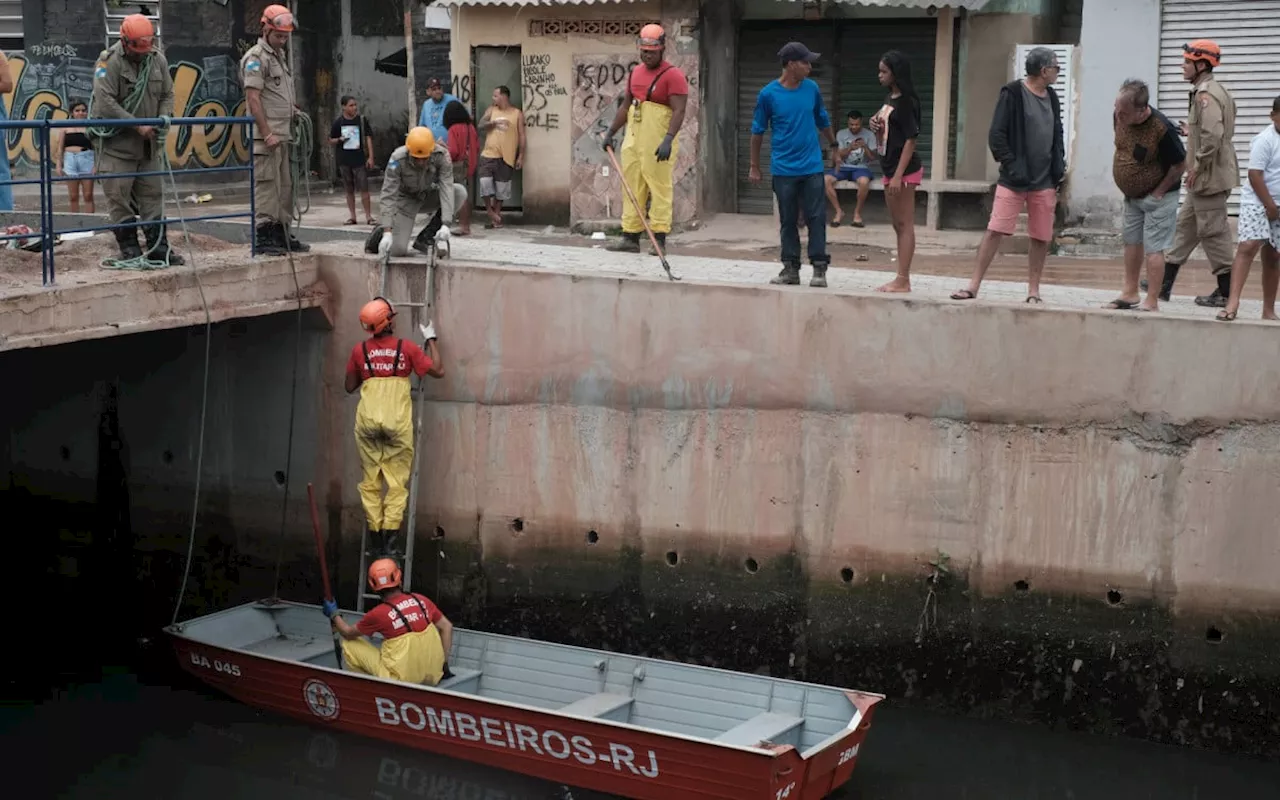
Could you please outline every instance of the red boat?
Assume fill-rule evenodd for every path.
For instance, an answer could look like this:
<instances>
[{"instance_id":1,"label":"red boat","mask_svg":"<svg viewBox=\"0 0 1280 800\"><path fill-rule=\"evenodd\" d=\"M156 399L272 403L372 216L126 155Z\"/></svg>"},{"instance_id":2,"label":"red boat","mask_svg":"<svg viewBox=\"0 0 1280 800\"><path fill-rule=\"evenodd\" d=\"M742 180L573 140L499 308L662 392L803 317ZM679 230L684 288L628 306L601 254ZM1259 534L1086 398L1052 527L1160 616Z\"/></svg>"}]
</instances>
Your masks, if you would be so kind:
<instances>
[{"instance_id":1,"label":"red boat","mask_svg":"<svg viewBox=\"0 0 1280 800\"><path fill-rule=\"evenodd\" d=\"M818 800L849 780L881 695L455 628L449 663L454 676L433 687L380 679L338 669L330 626L317 605L260 601L167 627L182 666L205 682L246 704L279 712L312 723L565 784L643 800Z\"/></svg>"}]
</instances>

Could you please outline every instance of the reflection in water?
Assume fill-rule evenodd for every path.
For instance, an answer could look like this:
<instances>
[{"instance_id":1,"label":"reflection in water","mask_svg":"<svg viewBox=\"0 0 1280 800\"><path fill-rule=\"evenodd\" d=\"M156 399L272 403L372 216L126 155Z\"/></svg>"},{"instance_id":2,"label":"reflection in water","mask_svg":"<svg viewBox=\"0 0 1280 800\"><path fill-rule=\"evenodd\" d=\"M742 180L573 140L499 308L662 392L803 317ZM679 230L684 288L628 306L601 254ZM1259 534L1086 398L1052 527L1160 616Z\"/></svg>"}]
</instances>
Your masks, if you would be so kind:
<instances>
[{"instance_id":1,"label":"reflection in water","mask_svg":"<svg viewBox=\"0 0 1280 800\"><path fill-rule=\"evenodd\" d=\"M139 798L279 800L330 798L397 800L604 800L607 796L506 772L500 763L488 767L303 724L255 710L202 689L144 685L130 675L117 675L73 690L37 707L0 709L0 728L6 739L5 755L19 765L45 764L51 752L72 768L43 773L42 790L28 796L71 798ZM1175 800L1272 797L1280 783L1280 764L1118 739L1093 737L895 709L882 705L851 784L834 796L838 800Z\"/></svg>"}]
</instances>

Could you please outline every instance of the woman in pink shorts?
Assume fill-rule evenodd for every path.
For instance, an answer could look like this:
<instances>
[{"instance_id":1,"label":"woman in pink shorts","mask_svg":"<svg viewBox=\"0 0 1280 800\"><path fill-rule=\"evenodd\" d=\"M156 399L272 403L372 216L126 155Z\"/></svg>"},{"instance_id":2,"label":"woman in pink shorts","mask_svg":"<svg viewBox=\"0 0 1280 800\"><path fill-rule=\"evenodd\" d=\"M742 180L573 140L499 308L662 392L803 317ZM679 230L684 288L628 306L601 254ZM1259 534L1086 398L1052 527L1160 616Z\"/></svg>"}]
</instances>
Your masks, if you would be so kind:
<instances>
[{"instance_id":1,"label":"woman in pink shorts","mask_svg":"<svg viewBox=\"0 0 1280 800\"><path fill-rule=\"evenodd\" d=\"M897 274L893 280L879 287L878 292L910 293L910 268L915 248L914 220L915 216L915 190L923 180L923 169L916 147L921 125L921 104L912 80L910 62L901 51L892 50L884 54L878 65L879 83L890 91L885 103L872 119L870 125L878 140L882 169L885 176L885 198L897 239Z\"/></svg>"}]
</instances>

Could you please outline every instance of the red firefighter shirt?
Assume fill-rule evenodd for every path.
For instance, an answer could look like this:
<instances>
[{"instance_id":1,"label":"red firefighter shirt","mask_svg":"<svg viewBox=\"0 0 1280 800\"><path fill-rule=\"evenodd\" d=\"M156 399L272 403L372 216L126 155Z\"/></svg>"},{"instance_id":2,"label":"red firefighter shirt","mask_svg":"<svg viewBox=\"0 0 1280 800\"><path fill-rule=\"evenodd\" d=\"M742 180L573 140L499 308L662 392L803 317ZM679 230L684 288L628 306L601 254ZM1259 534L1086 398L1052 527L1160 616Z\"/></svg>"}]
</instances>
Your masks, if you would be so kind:
<instances>
[{"instance_id":1,"label":"red firefighter shirt","mask_svg":"<svg viewBox=\"0 0 1280 800\"><path fill-rule=\"evenodd\" d=\"M383 602L366 613L356 624L356 629L365 636L380 634L385 638L394 638L410 631L419 632L426 630L428 626L440 620L443 616L437 607L425 596L414 593L402 593L389 602Z\"/></svg>"},{"instance_id":2,"label":"red firefighter shirt","mask_svg":"<svg viewBox=\"0 0 1280 800\"><path fill-rule=\"evenodd\" d=\"M433 366L431 359L419 345L409 340L387 335L372 338L356 345L353 349L346 367L347 375L359 375L363 382L371 378L406 377L412 372L421 377Z\"/></svg>"}]
</instances>

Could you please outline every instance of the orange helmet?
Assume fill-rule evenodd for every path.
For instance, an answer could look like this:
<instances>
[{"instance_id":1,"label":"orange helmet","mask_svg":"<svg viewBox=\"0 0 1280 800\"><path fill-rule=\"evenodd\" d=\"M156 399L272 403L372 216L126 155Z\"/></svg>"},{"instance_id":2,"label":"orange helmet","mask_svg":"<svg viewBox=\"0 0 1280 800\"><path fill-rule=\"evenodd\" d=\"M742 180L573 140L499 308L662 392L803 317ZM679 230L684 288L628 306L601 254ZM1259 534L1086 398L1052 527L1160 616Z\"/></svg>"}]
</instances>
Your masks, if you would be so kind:
<instances>
[{"instance_id":1,"label":"orange helmet","mask_svg":"<svg viewBox=\"0 0 1280 800\"><path fill-rule=\"evenodd\" d=\"M265 8L261 19L261 23L264 35L267 31L276 31L292 33L295 29L295 17L287 7L277 4L272 4Z\"/></svg>"},{"instance_id":2,"label":"orange helmet","mask_svg":"<svg viewBox=\"0 0 1280 800\"><path fill-rule=\"evenodd\" d=\"M123 47L130 52L138 54L148 54L152 48L155 34L153 25L150 19L141 13L128 15L122 22L120 29L120 37Z\"/></svg>"},{"instance_id":3,"label":"orange helmet","mask_svg":"<svg viewBox=\"0 0 1280 800\"><path fill-rule=\"evenodd\" d=\"M665 32L662 26L658 24L651 23L644 26L641 30L639 35L640 47L641 51L658 51L664 49L666 40Z\"/></svg>"},{"instance_id":4,"label":"orange helmet","mask_svg":"<svg viewBox=\"0 0 1280 800\"><path fill-rule=\"evenodd\" d=\"M373 562L368 569L368 583L371 590L376 592L382 590L398 587L401 585L402 572L394 560L389 558L382 558Z\"/></svg>"},{"instance_id":5,"label":"orange helmet","mask_svg":"<svg viewBox=\"0 0 1280 800\"><path fill-rule=\"evenodd\" d=\"M406 146L411 156L415 158L428 158L433 154L436 143L433 132L428 127L416 126L408 132L406 139Z\"/></svg>"},{"instance_id":6,"label":"orange helmet","mask_svg":"<svg viewBox=\"0 0 1280 800\"><path fill-rule=\"evenodd\" d=\"M390 328L392 319L395 315L394 309L388 300L378 297L363 306L359 316L362 328L373 335L377 335Z\"/></svg>"},{"instance_id":7,"label":"orange helmet","mask_svg":"<svg viewBox=\"0 0 1280 800\"><path fill-rule=\"evenodd\" d=\"M1215 68L1219 66L1221 57L1221 49L1217 43L1211 40L1195 40L1183 45L1184 60L1189 62L1202 61Z\"/></svg>"}]
</instances>

